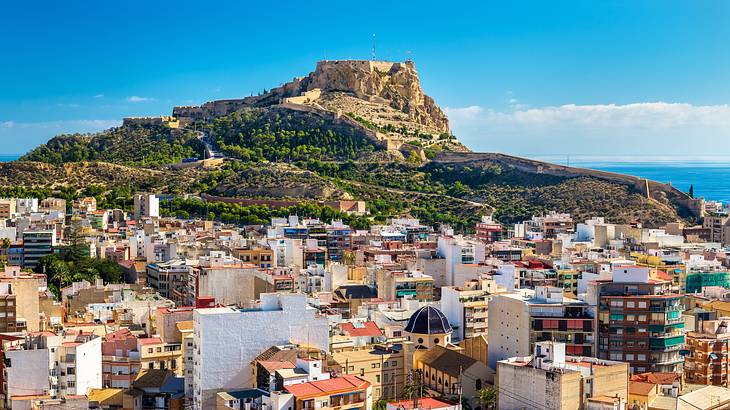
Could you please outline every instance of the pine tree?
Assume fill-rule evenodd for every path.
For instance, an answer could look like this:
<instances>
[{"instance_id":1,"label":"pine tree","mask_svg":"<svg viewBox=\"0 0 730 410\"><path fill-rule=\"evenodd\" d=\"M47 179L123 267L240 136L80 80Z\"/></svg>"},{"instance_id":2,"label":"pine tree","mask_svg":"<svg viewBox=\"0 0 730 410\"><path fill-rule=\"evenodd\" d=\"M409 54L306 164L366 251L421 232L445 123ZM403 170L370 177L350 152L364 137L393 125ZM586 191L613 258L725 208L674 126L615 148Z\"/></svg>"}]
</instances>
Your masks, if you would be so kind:
<instances>
[{"instance_id":1,"label":"pine tree","mask_svg":"<svg viewBox=\"0 0 730 410\"><path fill-rule=\"evenodd\" d=\"M694 188L692 184L691 184L689 188L689 190L688 194L690 198L694 198Z\"/></svg>"}]
</instances>

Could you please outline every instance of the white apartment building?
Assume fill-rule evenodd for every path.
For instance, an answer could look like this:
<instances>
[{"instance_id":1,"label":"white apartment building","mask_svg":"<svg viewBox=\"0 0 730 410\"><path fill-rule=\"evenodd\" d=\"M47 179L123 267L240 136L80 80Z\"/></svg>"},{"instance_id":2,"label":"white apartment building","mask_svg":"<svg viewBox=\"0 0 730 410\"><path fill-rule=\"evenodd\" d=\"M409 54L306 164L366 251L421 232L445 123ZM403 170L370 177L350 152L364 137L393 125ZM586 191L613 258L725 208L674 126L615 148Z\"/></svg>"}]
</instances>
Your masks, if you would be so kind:
<instances>
[{"instance_id":1,"label":"white apartment building","mask_svg":"<svg viewBox=\"0 0 730 410\"><path fill-rule=\"evenodd\" d=\"M160 217L159 200L154 194L136 194L134 197L134 218L138 220L144 218L156 218Z\"/></svg>"},{"instance_id":2,"label":"white apartment building","mask_svg":"<svg viewBox=\"0 0 730 410\"><path fill-rule=\"evenodd\" d=\"M455 272L457 265L466 264L478 264L484 262L486 258L486 248L483 242L476 240L471 240L458 236L443 235L438 237L437 246L437 256L446 260L446 267L445 276L442 281L437 277L434 278L435 282L435 286L458 286L464 283L456 283Z\"/></svg>"},{"instance_id":3,"label":"white apartment building","mask_svg":"<svg viewBox=\"0 0 730 410\"><path fill-rule=\"evenodd\" d=\"M86 395L89 388L102 388L102 361L101 338L94 335L78 335L74 334L60 335L49 332L43 332L36 335L10 341L3 341L5 353L4 373L5 405L10 406L13 396L44 395L59 397L74 395Z\"/></svg>"},{"instance_id":4,"label":"white apartment building","mask_svg":"<svg viewBox=\"0 0 730 410\"><path fill-rule=\"evenodd\" d=\"M251 309L220 308L196 309L193 318L193 401L194 408L200 410L214 407L216 394L223 389L232 389L250 387L254 385L251 361L262 352L271 346L292 343L308 345L329 352L329 328L327 318L319 315L316 309L308 306L305 294L262 294L258 307Z\"/></svg>"}]
</instances>

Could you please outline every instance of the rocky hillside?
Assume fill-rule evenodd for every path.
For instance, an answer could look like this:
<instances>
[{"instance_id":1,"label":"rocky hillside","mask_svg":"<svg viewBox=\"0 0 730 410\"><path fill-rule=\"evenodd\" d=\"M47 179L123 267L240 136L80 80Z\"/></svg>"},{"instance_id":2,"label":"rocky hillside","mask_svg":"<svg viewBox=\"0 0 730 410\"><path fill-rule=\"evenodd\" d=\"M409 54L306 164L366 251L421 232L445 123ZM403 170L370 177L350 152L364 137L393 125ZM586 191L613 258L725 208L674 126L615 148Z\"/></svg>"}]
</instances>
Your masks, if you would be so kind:
<instances>
[{"instance_id":1,"label":"rocky hillside","mask_svg":"<svg viewBox=\"0 0 730 410\"><path fill-rule=\"evenodd\" d=\"M483 214L491 214L504 223L519 221L550 210L572 213L577 220L600 215L616 223L640 222L653 227L682 218L694 219L696 204L686 194L654 182L626 176L565 167L498 154L472 154L451 134L445 113L423 91L414 64L365 61L321 61L312 73L254 97L209 102L200 106L174 107L174 117L138 118L117 127L92 135L62 135L31 151L19 161L0 165L0 191L10 192L17 188L59 190L70 196L96 192L111 204L120 204L119 198L141 189L164 193L184 193L259 199L323 200L350 199L367 201L372 222L384 222L388 217L407 215L417 217L429 224L449 223L458 230L469 231ZM209 150L223 155L226 160L179 164L184 158L202 157L207 144Z\"/></svg>"},{"instance_id":2,"label":"rocky hillside","mask_svg":"<svg viewBox=\"0 0 730 410\"><path fill-rule=\"evenodd\" d=\"M244 108L267 108L281 106L296 109L308 108L310 112L317 110L332 114L335 118L345 115L357 121L353 126L361 126L376 132L370 137L382 143L388 150L399 151L404 144L427 147L437 150L468 151L450 132L448 118L434 100L423 92L418 74L412 62L392 62L357 60L319 61L314 71L304 77L300 77L262 94L237 100L224 100L208 102L200 106L174 107L173 116L191 120L208 122Z\"/></svg>"}]
</instances>

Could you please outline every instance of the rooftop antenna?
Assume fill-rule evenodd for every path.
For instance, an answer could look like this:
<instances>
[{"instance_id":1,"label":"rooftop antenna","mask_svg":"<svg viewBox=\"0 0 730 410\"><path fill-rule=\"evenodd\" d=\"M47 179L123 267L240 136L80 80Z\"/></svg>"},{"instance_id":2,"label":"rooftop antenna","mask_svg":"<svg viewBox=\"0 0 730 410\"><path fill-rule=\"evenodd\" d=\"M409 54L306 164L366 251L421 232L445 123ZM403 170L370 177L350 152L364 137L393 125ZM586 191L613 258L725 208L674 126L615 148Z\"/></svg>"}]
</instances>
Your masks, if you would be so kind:
<instances>
[{"instance_id":1,"label":"rooftop antenna","mask_svg":"<svg viewBox=\"0 0 730 410\"><path fill-rule=\"evenodd\" d=\"M374 33L372 35L372 57L371 55L372 61L376 61L376 43L375 41L376 37Z\"/></svg>"},{"instance_id":2,"label":"rooftop antenna","mask_svg":"<svg viewBox=\"0 0 730 410\"><path fill-rule=\"evenodd\" d=\"M411 62L412 60L412 52L413 51L409 50L406 52L407 54L406 62Z\"/></svg>"}]
</instances>

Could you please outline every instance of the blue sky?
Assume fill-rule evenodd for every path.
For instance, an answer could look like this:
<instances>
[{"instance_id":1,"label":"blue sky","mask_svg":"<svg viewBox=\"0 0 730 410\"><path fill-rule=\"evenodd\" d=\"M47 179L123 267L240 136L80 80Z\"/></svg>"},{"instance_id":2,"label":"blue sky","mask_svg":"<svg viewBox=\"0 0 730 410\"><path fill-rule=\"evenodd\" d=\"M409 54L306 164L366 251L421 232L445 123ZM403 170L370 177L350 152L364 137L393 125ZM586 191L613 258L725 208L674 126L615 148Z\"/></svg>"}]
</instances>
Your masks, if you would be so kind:
<instances>
[{"instance_id":1,"label":"blue sky","mask_svg":"<svg viewBox=\"0 0 730 410\"><path fill-rule=\"evenodd\" d=\"M523 155L726 155L730 120L730 1L539 1L419 2L300 2L79 1L34 1L6 3L0 16L0 136L3 154L21 153L60 132L93 131L117 124L123 116L169 114L173 105L199 103L214 99L246 96L308 73L320 58L369 58L373 32L379 59L403 60L410 50L426 91L448 112L454 133L475 150L508 152Z\"/></svg>"}]
</instances>

